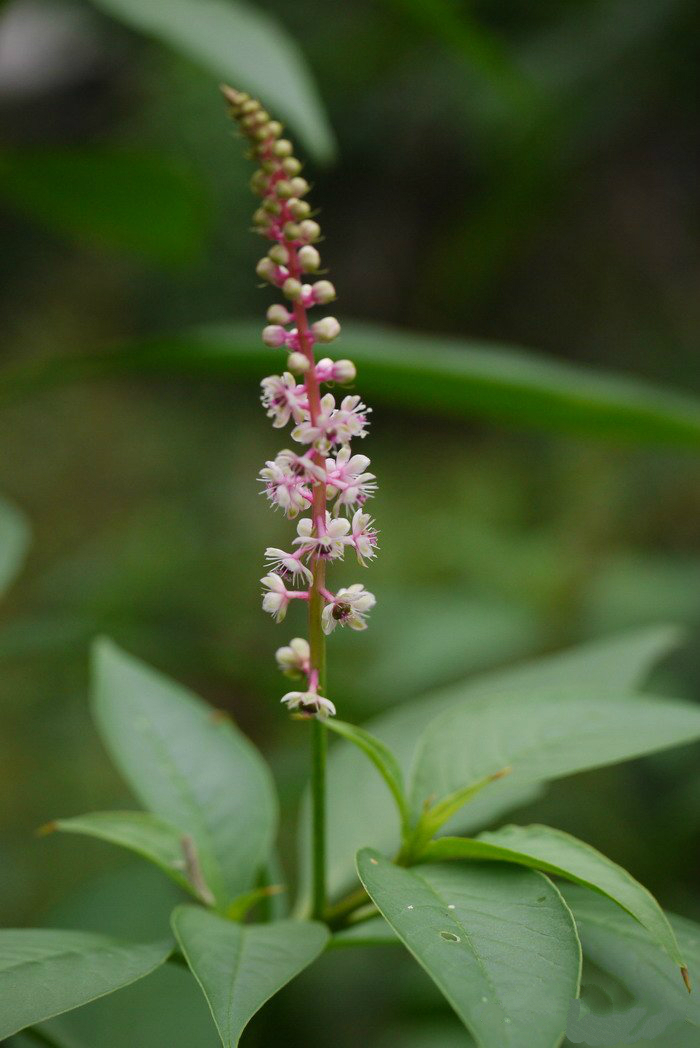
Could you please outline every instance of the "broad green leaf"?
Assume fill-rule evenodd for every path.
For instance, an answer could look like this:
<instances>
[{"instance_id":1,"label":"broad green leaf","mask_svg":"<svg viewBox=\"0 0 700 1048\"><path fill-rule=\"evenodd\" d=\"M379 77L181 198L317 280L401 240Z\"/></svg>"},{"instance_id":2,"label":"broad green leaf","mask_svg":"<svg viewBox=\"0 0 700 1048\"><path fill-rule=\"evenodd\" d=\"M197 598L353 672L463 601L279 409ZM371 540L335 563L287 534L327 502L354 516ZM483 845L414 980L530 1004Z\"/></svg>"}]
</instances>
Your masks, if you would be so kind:
<instances>
[{"instance_id":1,"label":"broad green leaf","mask_svg":"<svg viewBox=\"0 0 700 1048\"><path fill-rule=\"evenodd\" d=\"M328 932L324 925L313 922L282 921L263 925L241 925L194 906L180 906L173 913L172 926L184 955L208 1002L224 1048L234 1048L248 1022L266 1001L311 963L322 951L328 940Z\"/></svg>"},{"instance_id":2,"label":"broad green leaf","mask_svg":"<svg viewBox=\"0 0 700 1048\"><path fill-rule=\"evenodd\" d=\"M661 625L574 647L515 667L485 674L460 684L429 693L416 700L400 704L364 725L393 752L405 777L409 773L416 744L423 731L436 716L452 708L468 709L477 701L490 702L502 692L566 686L579 681L595 692L603 688L618 688L621 696L638 688L656 661L680 642L677 629ZM346 889L354 881L354 856L367 843L387 853L397 850L400 842L399 825L394 806L374 769L368 769L366 760L353 746L342 744L330 748L327 773L327 807L328 886L332 895ZM531 800L541 790L538 785L525 784L510 776L483 791L447 825L453 833L465 833L487 826L507 812ZM308 806L304 806L299 836L302 895L308 893L310 883L308 829Z\"/></svg>"},{"instance_id":3,"label":"broad green leaf","mask_svg":"<svg viewBox=\"0 0 700 1048\"><path fill-rule=\"evenodd\" d=\"M29 543L30 531L27 520L22 512L4 498L0 498L0 594L4 593L10 586L21 569L24 561Z\"/></svg>"},{"instance_id":4,"label":"broad green leaf","mask_svg":"<svg viewBox=\"0 0 700 1048\"><path fill-rule=\"evenodd\" d=\"M197 255L203 244L206 221L206 210L203 190L193 174L182 169L165 156L104 148L59 150L42 148L0 152L0 194L24 212L55 229L102 246L126 250L166 263L181 263Z\"/></svg>"},{"instance_id":5,"label":"broad green leaf","mask_svg":"<svg viewBox=\"0 0 700 1048\"><path fill-rule=\"evenodd\" d=\"M328 728L356 746L365 754L374 765L388 787L395 801L403 823L407 827L410 820L410 810L404 788L402 771L391 750L369 732L362 728L330 717L327 722Z\"/></svg>"},{"instance_id":6,"label":"broad green leaf","mask_svg":"<svg viewBox=\"0 0 700 1048\"><path fill-rule=\"evenodd\" d=\"M234 86L261 98L275 117L288 120L314 156L323 161L331 160L335 151L334 137L320 102L316 88L300 49L278 21L264 12L239 0L147 0L93 0L96 6L135 29L155 38L192 59L219 80L231 80Z\"/></svg>"},{"instance_id":7,"label":"broad green leaf","mask_svg":"<svg viewBox=\"0 0 700 1048\"><path fill-rule=\"evenodd\" d=\"M523 349L354 323L343 326L342 352L357 363L363 394L373 401L463 419L484 418L551 431L580 433L596 439L626 440L638 443L700 447L700 400L623 375L600 373ZM233 324L202 328L136 343L114 353L63 360L59 369L54 361L5 378L9 392L19 392L45 384L104 374L136 373L259 379L260 375L280 367L279 357L260 346L260 324Z\"/></svg>"},{"instance_id":8,"label":"broad green leaf","mask_svg":"<svg viewBox=\"0 0 700 1048\"><path fill-rule=\"evenodd\" d=\"M700 738L700 706L640 696L633 700L583 683L577 686L500 693L456 707L437 717L427 728L417 748L410 791L415 811L419 811L428 797L439 799L509 764L513 770L509 780L523 783L545 781L647 754ZM488 790L495 793L503 784L496 781Z\"/></svg>"},{"instance_id":9,"label":"broad green leaf","mask_svg":"<svg viewBox=\"0 0 700 1048\"><path fill-rule=\"evenodd\" d=\"M182 832L164 820L150 813L123 811L92 812L82 816L56 820L48 825L44 830L79 834L94 837L126 848L155 864L185 890L206 902L206 891L203 898L196 885L196 862L198 858L202 868L211 868L214 858L195 856L195 871L192 871L192 845L184 841ZM192 880L188 875L188 863L190 875L195 874Z\"/></svg>"},{"instance_id":10,"label":"broad green leaf","mask_svg":"<svg viewBox=\"0 0 700 1048\"><path fill-rule=\"evenodd\" d=\"M700 977L700 924L684 918L669 914L669 919L689 971L693 992L688 993L678 975L676 966L640 924L606 899L575 885L562 885L562 892L574 915L585 954L599 967L615 976L634 998L654 1008L664 1009L696 1026L700 1026L700 998L696 988Z\"/></svg>"},{"instance_id":11,"label":"broad green leaf","mask_svg":"<svg viewBox=\"0 0 700 1048\"><path fill-rule=\"evenodd\" d=\"M35 1023L79 1006L143 978L166 960L172 948L170 942L150 943L130 943L93 933L50 929L2 929L0 933L0 1038L4 1038Z\"/></svg>"},{"instance_id":12,"label":"broad green leaf","mask_svg":"<svg viewBox=\"0 0 700 1048\"><path fill-rule=\"evenodd\" d=\"M587 844L564 832L543 825L519 826L511 825L494 832L484 832L476 839L443 837L430 843L423 853L425 859L438 862L453 859L496 860L519 864L560 876L605 895L638 920L655 940L681 968L684 964L673 931L661 908L652 895L624 869Z\"/></svg>"},{"instance_id":13,"label":"broad green leaf","mask_svg":"<svg viewBox=\"0 0 700 1048\"><path fill-rule=\"evenodd\" d=\"M570 1001L578 995L581 959L574 921L559 892L542 873L503 866L435 866L406 870L393 865L378 853L365 849L358 854L358 873L369 895L413 955L431 977L482 1048L553 1048L563 1035Z\"/></svg>"},{"instance_id":14,"label":"broad green leaf","mask_svg":"<svg viewBox=\"0 0 700 1048\"><path fill-rule=\"evenodd\" d=\"M277 806L271 774L256 750L226 716L222 716L181 687L105 640L97 644L95 663L94 715L104 742L120 770L145 807L175 826L194 841L206 883L221 905L250 887L270 852L276 828Z\"/></svg>"}]
</instances>

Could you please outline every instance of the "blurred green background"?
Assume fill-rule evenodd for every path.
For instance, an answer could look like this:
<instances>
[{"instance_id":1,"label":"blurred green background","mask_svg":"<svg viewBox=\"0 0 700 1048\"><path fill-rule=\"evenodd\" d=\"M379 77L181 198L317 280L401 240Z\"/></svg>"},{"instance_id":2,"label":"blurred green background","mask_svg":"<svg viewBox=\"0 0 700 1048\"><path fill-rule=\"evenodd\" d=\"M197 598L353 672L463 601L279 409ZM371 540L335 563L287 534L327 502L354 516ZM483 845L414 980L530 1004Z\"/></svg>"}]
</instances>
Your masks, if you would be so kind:
<instances>
[{"instance_id":1,"label":"blurred green background","mask_svg":"<svg viewBox=\"0 0 700 1048\"><path fill-rule=\"evenodd\" d=\"M131 920L156 920L172 892L105 846L78 839L35 839L34 828L54 817L130 803L100 747L87 711L89 643L102 632L234 715L273 763L286 818L281 851L292 879L294 819L308 758L304 731L281 715L273 651L303 626L294 614L277 630L258 608L263 546L284 544L291 528L257 495L256 469L281 446L259 408L254 378L175 373L66 382L64 360L211 322L261 319L271 296L257 287L253 268L262 244L249 234L249 166L232 134L216 86L223 76L279 105L307 163L326 238L322 252L339 292L338 316L477 341L523 345L575 364L621 372L700 396L697 75L700 52L700 10L694 0L557 0L459 3L448 0L266 0L253 8L182 0L16 1L0 3L0 225L3 248L0 490L24 513L33 533L25 565L3 602L0 636L0 919L9 926L47 920L81 883L99 900L100 877L119 867ZM377 403L367 447L381 486L372 506L381 532L379 560L362 579L379 598L368 633L332 637L329 693L352 721L471 673L644 623L685 623L689 640L657 673L657 689L693 699L700 687L700 448L668 448L552 433L476 418L441 418L427 391L412 407ZM546 821L583 837L629 869L670 908L699 918L700 780L696 752L688 749L558 783L522 819ZM248 1044L305 1044L416 1048L468 1043L422 974L397 954L338 952L321 960L251 1025ZM102 1005L100 1036L72 1027L65 1048L214 1044L198 1034L199 1001L191 1002L192 1030L159 1025L136 1041L123 1016L138 1014L147 983ZM186 999L177 972L152 978L169 1015ZM20 527L8 508L5 549Z\"/></svg>"}]
</instances>

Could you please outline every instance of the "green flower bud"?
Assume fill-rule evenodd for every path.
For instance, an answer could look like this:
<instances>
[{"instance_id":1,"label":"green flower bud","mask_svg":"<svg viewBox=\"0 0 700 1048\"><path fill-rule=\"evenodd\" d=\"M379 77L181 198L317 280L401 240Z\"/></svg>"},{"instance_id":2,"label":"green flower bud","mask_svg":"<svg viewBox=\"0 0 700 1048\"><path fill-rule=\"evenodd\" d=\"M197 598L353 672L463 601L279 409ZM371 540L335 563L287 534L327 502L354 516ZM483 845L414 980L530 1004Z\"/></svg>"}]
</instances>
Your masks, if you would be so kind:
<instances>
[{"instance_id":1,"label":"green flower bud","mask_svg":"<svg viewBox=\"0 0 700 1048\"><path fill-rule=\"evenodd\" d=\"M289 253L286 247L281 244L274 244L268 252L268 255L273 261L279 265L286 265L289 260Z\"/></svg>"},{"instance_id":2,"label":"green flower bud","mask_svg":"<svg viewBox=\"0 0 700 1048\"><path fill-rule=\"evenodd\" d=\"M301 228L297 223L291 222L286 222L283 228L283 232L284 236L287 241L295 241L301 238Z\"/></svg>"},{"instance_id":3,"label":"green flower bud","mask_svg":"<svg viewBox=\"0 0 700 1048\"><path fill-rule=\"evenodd\" d=\"M303 197L310 189L309 183L302 177L293 177L290 183L295 197Z\"/></svg>"},{"instance_id":4,"label":"green flower bud","mask_svg":"<svg viewBox=\"0 0 700 1048\"><path fill-rule=\"evenodd\" d=\"M320 255L317 249L312 246L307 244L300 248L298 255L298 259L303 271L307 273L315 272L319 269L321 262Z\"/></svg>"},{"instance_id":5,"label":"green flower bud","mask_svg":"<svg viewBox=\"0 0 700 1048\"><path fill-rule=\"evenodd\" d=\"M275 192L278 198L287 200L294 195L291 184L289 181L282 179L275 184Z\"/></svg>"},{"instance_id":6,"label":"green flower bud","mask_svg":"<svg viewBox=\"0 0 700 1048\"><path fill-rule=\"evenodd\" d=\"M270 175L274 174L277 170L277 166L274 161L268 160L263 160L261 163L261 167L265 174Z\"/></svg>"},{"instance_id":7,"label":"green flower bud","mask_svg":"<svg viewBox=\"0 0 700 1048\"><path fill-rule=\"evenodd\" d=\"M286 298L290 299L292 301L296 301L301 297L302 291L302 285L297 279L290 277L287 278L282 286L282 291Z\"/></svg>"},{"instance_id":8,"label":"green flower bud","mask_svg":"<svg viewBox=\"0 0 700 1048\"><path fill-rule=\"evenodd\" d=\"M302 374L309 370L310 364L308 358L302 353L298 352L294 352L289 355L287 362L288 370L294 374Z\"/></svg>"},{"instance_id":9,"label":"green flower bud","mask_svg":"<svg viewBox=\"0 0 700 1048\"><path fill-rule=\"evenodd\" d=\"M311 330L319 342L324 343L328 343L334 340L340 333L341 328L339 322L335 317L329 316L315 323L311 326Z\"/></svg>"},{"instance_id":10,"label":"green flower bud","mask_svg":"<svg viewBox=\"0 0 700 1048\"><path fill-rule=\"evenodd\" d=\"M253 221L256 226L267 226L269 223L269 217L266 211L261 207L256 210L253 215Z\"/></svg>"},{"instance_id":11,"label":"green flower bud","mask_svg":"<svg viewBox=\"0 0 700 1048\"><path fill-rule=\"evenodd\" d=\"M276 276L276 266L270 258L266 256L258 261L256 268L256 272L259 277L269 282L273 282Z\"/></svg>"},{"instance_id":12,"label":"green flower bud","mask_svg":"<svg viewBox=\"0 0 700 1048\"><path fill-rule=\"evenodd\" d=\"M319 224L313 220L307 219L302 221L299 226L302 239L309 243L313 243L319 239L321 232Z\"/></svg>"},{"instance_id":13,"label":"green flower bud","mask_svg":"<svg viewBox=\"0 0 700 1048\"><path fill-rule=\"evenodd\" d=\"M271 120L268 124L269 134L275 138L279 137L283 130L283 125L279 121L275 120Z\"/></svg>"},{"instance_id":14,"label":"green flower bud","mask_svg":"<svg viewBox=\"0 0 700 1048\"><path fill-rule=\"evenodd\" d=\"M342 359L335 362L333 366L333 379L341 384L351 383L355 380L357 373L356 367L351 360Z\"/></svg>"},{"instance_id":15,"label":"green flower bud","mask_svg":"<svg viewBox=\"0 0 700 1048\"><path fill-rule=\"evenodd\" d=\"M256 112L260 109L260 102L247 96L245 101L241 104L240 109L243 114L252 114Z\"/></svg>"},{"instance_id":16,"label":"green flower bud","mask_svg":"<svg viewBox=\"0 0 700 1048\"><path fill-rule=\"evenodd\" d=\"M272 198L268 197L263 202L262 206L265 211L273 215L278 216L281 212L281 205L277 201Z\"/></svg>"},{"instance_id":17,"label":"green flower bud","mask_svg":"<svg viewBox=\"0 0 700 1048\"><path fill-rule=\"evenodd\" d=\"M336 291L334 286L329 280L323 280L316 282L313 286L313 291L314 301L319 304L327 304L336 299Z\"/></svg>"},{"instance_id":18,"label":"green flower bud","mask_svg":"<svg viewBox=\"0 0 700 1048\"><path fill-rule=\"evenodd\" d=\"M293 315L281 304L277 303L270 306L267 311L266 316L270 324L285 325L291 321Z\"/></svg>"},{"instance_id":19,"label":"green flower bud","mask_svg":"<svg viewBox=\"0 0 700 1048\"><path fill-rule=\"evenodd\" d=\"M273 152L275 156L281 159L291 156L293 153L293 147L291 142L286 139L280 139L273 145Z\"/></svg>"},{"instance_id":20,"label":"green flower bud","mask_svg":"<svg viewBox=\"0 0 700 1048\"><path fill-rule=\"evenodd\" d=\"M298 175L302 168L300 161L292 156L284 159L281 164L282 168L287 176L292 177Z\"/></svg>"},{"instance_id":21,"label":"green flower bud","mask_svg":"<svg viewBox=\"0 0 700 1048\"><path fill-rule=\"evenodd\" d=\"M310 215L311 211L310 205L305 201L293 198L287 202L288 211L295 219L299 220L307 218Z\"/></svg>"}]
</instances>

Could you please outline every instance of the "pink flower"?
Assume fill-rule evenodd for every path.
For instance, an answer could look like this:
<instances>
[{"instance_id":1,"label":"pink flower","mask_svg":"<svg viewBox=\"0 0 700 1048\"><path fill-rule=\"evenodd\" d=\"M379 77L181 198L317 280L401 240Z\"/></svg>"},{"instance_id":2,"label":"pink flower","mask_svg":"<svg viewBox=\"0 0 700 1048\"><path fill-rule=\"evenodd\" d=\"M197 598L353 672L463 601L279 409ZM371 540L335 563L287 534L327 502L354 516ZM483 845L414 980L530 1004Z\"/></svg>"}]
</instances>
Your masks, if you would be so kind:
<instances>
[{"instance_id":1,"label":"pink flower","mask_svg":"<svg viewBox=\"0 0 700 1048\"><path fill-rule=\"evenodd\" d=\"M347 626L354 630L363 630L368 627L365 620L367 613L376 605L376 598L360 584L355 584L348 587L339 589L333 600L327 604L322 613L322 625L324 633L328 635L335 629L336 625Z\"/></svg>"},{"instance_id":2,"label":"pink flower","mask_svg":"<svg viewBox=\"0 0 700 1048\"><path fill-rule=\"evenodd\" d=\"M296 423L302 423L308 416L308 401L305 386L297 383L293 375L289 372L285 372L282 376L270 376L262 380L261 384L263 392L261 398L263 406L267 409L266 413L273 421L273 427L282 428L287 424L291 415Z\"/></svg>"}]
</instances>

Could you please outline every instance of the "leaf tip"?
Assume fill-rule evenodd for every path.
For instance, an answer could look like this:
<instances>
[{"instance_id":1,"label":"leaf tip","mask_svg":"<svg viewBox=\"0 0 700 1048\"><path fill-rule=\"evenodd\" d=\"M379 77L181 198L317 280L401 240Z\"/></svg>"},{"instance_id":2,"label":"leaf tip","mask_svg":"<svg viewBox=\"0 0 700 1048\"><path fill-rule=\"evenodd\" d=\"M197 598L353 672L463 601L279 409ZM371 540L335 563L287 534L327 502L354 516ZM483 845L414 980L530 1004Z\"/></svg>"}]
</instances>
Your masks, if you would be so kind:
<instances>
[{"instance_id":1,"label":"leaf tip","mask_svg":"<svg viewBox=\"0 0 700 1048\"><path fill-rule=\"evenodd\" d=\"M35 835L38 837L44 837L50 835L58 830L58 820L51 820L38 827L35 831Z\"/></svg>"},{"instance_id":2,"label":"leaf tip","mask_svg":"<svg viewBox=\"0 0 700 1048\"><path fill-rule=\"evenodd\" d=\"M489 781L496 781L512 773L514 768L510 765L509 765L495 772L489 776Z\"/></svg>"},{"instance_id":3,"label":"leaf tip","mask_svg":"<svg viewBox=\"0 0 700 1048\"><path fill-rule=\"evenodd\" d=\"M689 972L687 966L682 965L680 969L681 975L686 988L689 994L692 992L692 986Z\"/></svg>"}]
</instances>

